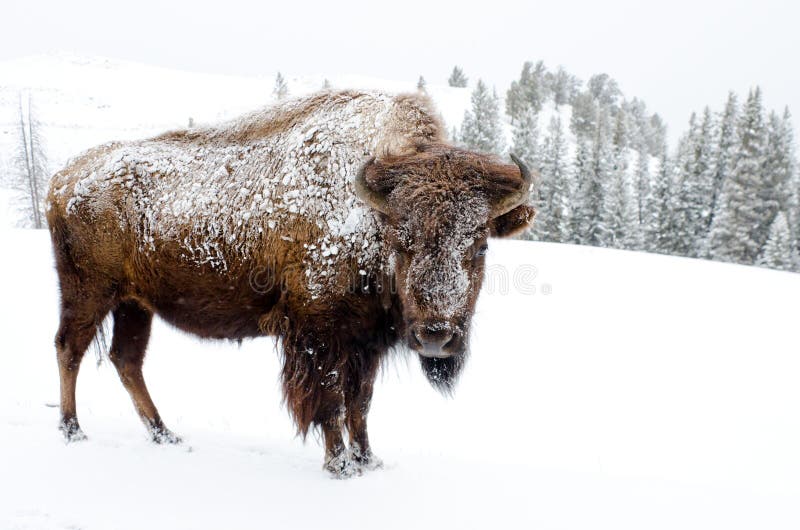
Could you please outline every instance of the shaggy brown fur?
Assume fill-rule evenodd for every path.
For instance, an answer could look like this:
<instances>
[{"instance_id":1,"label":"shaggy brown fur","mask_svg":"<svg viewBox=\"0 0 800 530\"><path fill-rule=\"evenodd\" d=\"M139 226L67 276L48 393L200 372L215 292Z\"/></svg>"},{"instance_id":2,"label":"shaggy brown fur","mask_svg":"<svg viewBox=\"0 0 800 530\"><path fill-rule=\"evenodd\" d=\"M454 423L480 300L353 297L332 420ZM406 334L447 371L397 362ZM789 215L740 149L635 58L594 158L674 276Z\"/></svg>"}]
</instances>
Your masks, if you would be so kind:
<instances>
[{"instance_id":1,"label":"shaggy brown fur","mask_svg":"<svg viewBox=\"0 0 800 530\"><path fill-rule=\"evenodd\" d=\"M176 442L180 440L164 426L142 378L142 365L154 313L181 330L206 338L240 339L267 335L280 337L283 351L283 386L286 403L303 436L316 424L324 434L327 469L336 476L347 476L380 465L370 448L366 423L375 377L381 361L392 347L404 343L424 354L423 345L440 344L441 356L419 356L429 381L442 390L450 392L466 357L469 324L482 280L486 237L506 237L524 228L534 216L527 203L492 218L492 207L523 186L519 168L491 157L454 148L441 141L436 118L416 96L398 96L391 101L392 112L409 119L389 121L373 151L363 171L369 188L386 200L387 209L365 213L374 217L377 260L366 264L358 253L341 253L322 295L314 295L307 281L308 244L326 235L312 215L286 215L275 229L264 228L246 253L233 252L235 241L214 240L223 251L224 270L212 262L187 262L185 243L198 226L187 225L144 246L142 223L162 220L144 217L130 190L150 182L136 175L133 185L113 184L79 195L81 179L112 158L122 144L111 144L91 150L54 177L47 214L61 289L61 322L55 339L61 378L61 429L68 440L84 438L76 417L75 386L80 362L100 323L110 311L114 321L110 356L141 417L155 442ZM171 153L201 148L241 147L243 163L273 136L301 126L310 115L328 112L332 105L368 96L357 93L324 93L284 111L274 109L224 128L169 133L141 144L151 150L162 146ZM244 170L226 166L231 179ZM267 178L250 167L248 177ZM333 186L349 186L324 175ZM349 435L349 453L343 434Z\"/></svg>"}]
</instances>

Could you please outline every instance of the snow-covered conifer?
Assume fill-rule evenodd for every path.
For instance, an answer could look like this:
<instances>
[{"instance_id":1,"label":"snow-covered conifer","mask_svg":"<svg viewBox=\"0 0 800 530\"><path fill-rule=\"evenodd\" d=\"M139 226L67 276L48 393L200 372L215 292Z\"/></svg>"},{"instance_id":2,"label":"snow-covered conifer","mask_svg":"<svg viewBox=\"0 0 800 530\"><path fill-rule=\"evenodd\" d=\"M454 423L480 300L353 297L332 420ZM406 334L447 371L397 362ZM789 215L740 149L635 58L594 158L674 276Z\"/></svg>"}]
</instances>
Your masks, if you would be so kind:
<instances>
[{"instance_id":1,"label":"snow-covered conifer","mask_svg":"<svg viewBox=\"0 0 800 530\"><path fill-rule=\"evenodd\" d=\"M273 90L273 94L276 99L280 100L285 98L288 94L288 85L283 76L279 71L276 76L275 82Z\"/></svg>"},{"instance_id":2,"label":"snow-covered conifer","mask_svg":"<svg viewBox=\"0 0 800 530\"><path fill-rule=\"evenodd\" d=\"M548 94L548 89L545 82L546 69L542 61L535 64L527 60L524 64L519 80L513 81L506 95L506 111L513 123L521 118L523 113L530 107L539 113Z\"/></svg>"},{"instance_id":3,"label":"snow-covered conifer","mask_svg":"<svg viewBox=\"0 0 800 530\"><path fill-rule=\"evenodd\" d=\"M546 74L545 79L552 93L554 102L557 108L558 106L570 104L579 91L581 83L576 77L568 73L563 67L559 66L555 72Z\"/></svg>"},{"instance_id":4,"label":"snow-covered conifer","mask_svg":"<svg viewBox=\"0 0 800 530\"><path fill-rule=\"evenodd\" d=\"M513 124L512 129L512 144L511 151L522 160L531 168L541 170L541 160L539 142L538 115L530 106L522 115L518 121Z\"/></svg>"},{"instance_id":5,"label":"snow-covered conifer","mask_svg":"<svg viewBox=\"0 0 800 530\"><path fill-rule=\"evenodd\" d=\"M471 97L471 109L466 111L462 124L460 139L461 143L468 148L488 153L501 153L504 148L503 134L499 109L499 100L495 92L490 93L483 81L479 79Z\"/></svg>"},{"instance_id":6,"label":"snow-covered conifer","mask_svg":"<svg viewBox=\"0 0 800 530\"><path fill-rule=\"evenodd\" d=\"M581 137L585 137L589 139L593 137L597 123L598 107L590 92L585 91L579 93L573 100L570 128L575 135Z\"/></svg>"},{"instance_id":7,"label":"snow-covered conifer","mask_svg":"<svg viewBox=\"0 0 800 530\"><path fill-rule=\"evenodd\" d=\"M645 247L648 251L668 254L673 252L674 244L674 182L673 178L674 174L672 162L669 158L666 145L659 156L658 169L650 189L650 192L646 201L646 220L644 228Z\"/></svg>"},{"instance_id":8,"label":"snow-covered conifer","mask_svg":"<svg viewBox=\"0 0 800 530\"><path fill-rule=\"evenodd\" d=\"M712 224L709 243L709 251L712 259L747 264L753 264L761 253L766 237L761 238L761 233L767 233L777 211L777 205L768 200L770 179L765 176L764 172L767 135L764 120L760 88L750 92L738 125L739 143L732 174L723 184L718 210Z\"/></svg>"},{"instance_id":9,"label":"snow-covered conifer","mask_svg":"<svg viewBox=\"0 0 800 530\"><path fill-rule=\"evenodd\" d=\"M611 145L610 114L606 108L598 114L597 125L592 143L590 166L583 180L579 200L582 209L581 238L583 244L595 246L603 246L608 240L606 236L608 227L603 224L609 217L603 213L606 206L604 194L613 170L614 157Z\"/></svg>"},{"instance_id":10,"label":"snow-covered conifer","mask_svg":"<svg viewBox=\"0 0 800 530\"><path fill-rule=\"evenodd\" d=\"M716 164L718 157L716 140L717 136L717 125L713 115L707 106L704 111L698 134L694 157L694 177L696 184L697 199L693 202L697 210L692 212L690 229L694 241L694 245L691 251L691 257L703 257L706 246L712 212L714 207L713 198L716 174Z\"/></svg>"},{"instance_id":11,"label":"snow-covered conifer","mask_svg":"<svg viewBox=\"0 0 800 530\"><path fill-rule=\"evenodd\" d=\"M784 212L779 212L770 227L768 238L761 255L758 259L757 263L763 266L780 270L789 271L796 271L800 263L796 246L789 228L787 217Z\"/></svg>"},{"instance_id":12,"label":"snow-covered conifer","mask_svg":"<svg viewBox=\"0 0 800 530\"><path fill-rule=\"evenodd\" d=\"M647 208L647 200L651 193L650 158L647 150L647 146L639 142L635 151L635 158L633 178L634 178L634 207L636 215L636 219L639 229L643 231L646 224Z\"/></svg>"},{"instance_id":13,"label":"snow-covered conifer","mask_svg":"<svg viewBox=\"0 0 800 530\"><path fill-rule=\"evenodd\" d=\"M458 66L454 66L454 67L448 80L448 85L451 87L456 87L463 88L467 87L468 83L468 79L465 75L462 69Z\"/></svg>"},{"instance_id":14,"label":"snow-covered conifer","mask_svg":"<svg viewBox=\"0 0 800 530\"><path fill-rule=\"evenodd\" d=\"M696 114L692 112L688 131L680 138L677 149L673 168L676 186L673 209L673 247L672 252L682 256L690 256L694 247L694 240L692 232L693 218L697 209L695 202L698 198L697 182L694 178L695 170L695 155L698 143L699 131Z\"/></svg>"},{"instance_id":15,"label":"snow-covered conifer","mask_svg":"<svg viewBox=\"0 0 800 530\"><path fill-rule=\"evenodd\" d=\"M542 240L559 242L564 241L568 228L568 212L570 191L567 170L567 148L565 135L560 117L554 115L549 125L542 150L541 179L542 199L538 223Z\"/></svg>"},{"instance_id":16,"label":"snow-covered conifer","mask_svg":"<svg viewBox=\"0 0 800 530\"><path fill-rule=\"evenodd\" d=\"M736 124L738 117L738 108L736 95L732 92L729 93L724 110L718 119L718 129L716 145L716 160L714 166L714 170L710 208L711 213L707 221L707 231L710 231L714 219L720 207L719 203L724 182L729 178L732 172L739 140Z\"/></svg>"},{"instance_id":17,"label":"snow-covered conifer","mask_svg":"<svg viewBox=\"0 0 800 530\"><path fill-rule=\"evenodd\" d=\"M592 96L601 106L614 107L618 105L619 101L622 97L622 93L616 81L607 74L603 73L592 76L589 80L587 84L588 91Z\"/></svg>"},{"instance_id":18,"label":"snow-covered conifer","mask_svg":"<svg viewBox=\"0 0 800 530\"><path fill-rule=\"evenodd\" d=\"M626 117L624 111L619 110L616 117L614 130L611 140L612 145L611 164L607 176L603 181L604 186L603 203L601 213L602 239L602 246L617 248L634 248L638 241L638 224L635 219L631 196L630 187L627 177L627 138Z\"/></svg>"},{"instance_id":19,"label":"snow-covered conifer","mask_svg":"<svg viewBox=\"0 0 800 530\"><path fill-rule=\"evenodd\" d=\"M591 155L591 147L589 141L578 135L575 153L569 173L572 184L570 188L571 194L567 222L567 231L562 241L577 244L585 244L584 228L589 224L587 218L590 214L590 210L584 202L587 195L587 188L593 180L590 174L592 170Z\"/></svg>"}]
</instances>

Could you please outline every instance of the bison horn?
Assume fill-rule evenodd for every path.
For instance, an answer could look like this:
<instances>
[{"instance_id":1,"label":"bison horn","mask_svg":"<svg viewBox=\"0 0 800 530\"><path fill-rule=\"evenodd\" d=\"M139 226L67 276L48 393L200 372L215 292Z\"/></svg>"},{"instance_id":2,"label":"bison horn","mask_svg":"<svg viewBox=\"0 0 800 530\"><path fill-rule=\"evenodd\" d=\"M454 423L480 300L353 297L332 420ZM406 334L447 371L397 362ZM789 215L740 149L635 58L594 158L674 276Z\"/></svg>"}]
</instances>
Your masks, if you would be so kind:
<instances>
[{"instance_id":1,"label":"bison horn","mask_svg":"<svg viewBox=\"0 0 800 530\"><path fill-rule=\"evenodd\" d=\"M356 196L375 210L388 214L389 210L386 197L382 194L371 189L366 181L366 169L376 161L372 158L365 163L359 171L353 183Z\"/></svg>"},{"instance_id":2,"label":"bison horn","mask_svg":"<svg viewBox=\"0 0 800 530\"><path fill-rule=\"evenodd\" d=\"M515 154L509 154L512 160L518 166L523 182L522 188L508 195L492 207L491 218L495 218L500 216L527 202L533 178L530 171L522 161Z\"/></svg>"}]
</instances>

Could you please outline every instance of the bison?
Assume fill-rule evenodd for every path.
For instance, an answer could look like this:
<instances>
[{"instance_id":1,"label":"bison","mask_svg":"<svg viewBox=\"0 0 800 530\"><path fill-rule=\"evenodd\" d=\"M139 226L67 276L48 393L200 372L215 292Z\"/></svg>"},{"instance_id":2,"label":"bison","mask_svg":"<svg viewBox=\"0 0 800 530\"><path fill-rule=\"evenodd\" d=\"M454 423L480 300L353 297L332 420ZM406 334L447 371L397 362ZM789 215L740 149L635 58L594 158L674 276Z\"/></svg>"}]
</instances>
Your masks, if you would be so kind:
<instances>
[{"instance_id":1,"label":"bison","mask_svg":"<svg viewBox=\"0 0 800 530\"><path fill-rule=\"evenodd\" d=\"M422 95L389 95L375 92L329 91L258 111L218 126L175 131L148 140L100 145L79 156L53 177L48 196L47 216L60 286L60 322L55 340L60 376L60 430L69 442L85 438L76 416L75 388L81 359L110 311L114 320L109 355L154 443L181 442L163 423L144 382L142 367L154 313L178 328L201 337L238 340L262 336L278 336L283 363L281 376L285 402L303 438L311 428L321 428L325 445L324 470L344 478L381 465L369 446L366 423L377 370L389 351L404 345L417 353L429 383L446 394L452 390L467 357L470 322L482 281L488 236L503 237L519 232L531 222L535 212L528 202L531 174L512 154L514 164L447 144L442 124L430 101Z\"/></svg>"}]
</instances>

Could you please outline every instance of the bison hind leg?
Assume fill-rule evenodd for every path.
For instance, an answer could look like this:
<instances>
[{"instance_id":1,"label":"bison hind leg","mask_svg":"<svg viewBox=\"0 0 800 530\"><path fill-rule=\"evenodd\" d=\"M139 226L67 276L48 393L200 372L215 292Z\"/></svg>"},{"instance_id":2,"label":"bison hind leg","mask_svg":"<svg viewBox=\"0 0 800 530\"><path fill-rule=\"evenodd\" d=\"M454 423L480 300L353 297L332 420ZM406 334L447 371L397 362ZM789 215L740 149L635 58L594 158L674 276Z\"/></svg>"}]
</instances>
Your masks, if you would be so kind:
<instances>
[{"instance_id":1,"label":"bison hind leg","mask_svg":"<svg viewBox=\"0 0 800 530\"><path fill-rule=\"evenodd\" d=\"M108 311L108 307L101 303L90 303L88 299L81 300L78 296L72 297L69 291L65 290L62 283L62 304L60 322L55 341L59 370L61 399L60 404L61 417L59 429L68 443L87 439L77 420L76 403L76 385L81 362L86 351L97 334L103 319Z\"/></svg>"}]
</instances>

